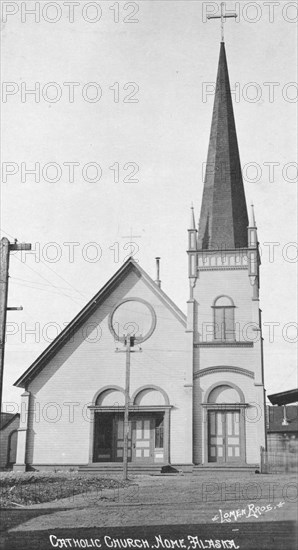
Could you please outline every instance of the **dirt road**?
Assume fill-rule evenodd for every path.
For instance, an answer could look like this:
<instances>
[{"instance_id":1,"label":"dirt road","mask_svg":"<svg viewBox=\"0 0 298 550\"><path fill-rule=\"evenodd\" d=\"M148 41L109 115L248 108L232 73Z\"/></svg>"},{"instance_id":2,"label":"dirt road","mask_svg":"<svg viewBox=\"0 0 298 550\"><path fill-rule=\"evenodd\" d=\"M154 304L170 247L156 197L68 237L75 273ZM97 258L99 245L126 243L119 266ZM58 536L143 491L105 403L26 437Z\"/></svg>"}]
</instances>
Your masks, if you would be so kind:
<instances>
[{"instance_id":1,"label":"dirt road","mask_svg":"<svg viewBox=\"0 0 298 550\"><path fill-rule=\"evenodd\" d=\"M269 476L246 473L238 474L209 474L203 473L197 476L188 475L155 477L141 476L133 478L130 487L106 491L100 494L90 493L53 502L0 513L6 533L2 539L2 548L21 548L28 548L51 548L93 547L108 548L144 548L148 546L127 546L127 536L133 541L146 540L151 548L178 548L178 538L184 539L182 548L202 548L216 547L203 542L206 538L212 540L234 540L234 544L240 548L288 550L295 547L295 530L294 523L297 519L297 479L293 476ZM166 543L154 538L163 532L167 534ZM120 533L121 542L114 542L115 533ZM186 537L200 536L197 543ZM79 546L79 540L85 541ZM38 539L43 543L38 546Z\"/></svg>"}]
</instances>

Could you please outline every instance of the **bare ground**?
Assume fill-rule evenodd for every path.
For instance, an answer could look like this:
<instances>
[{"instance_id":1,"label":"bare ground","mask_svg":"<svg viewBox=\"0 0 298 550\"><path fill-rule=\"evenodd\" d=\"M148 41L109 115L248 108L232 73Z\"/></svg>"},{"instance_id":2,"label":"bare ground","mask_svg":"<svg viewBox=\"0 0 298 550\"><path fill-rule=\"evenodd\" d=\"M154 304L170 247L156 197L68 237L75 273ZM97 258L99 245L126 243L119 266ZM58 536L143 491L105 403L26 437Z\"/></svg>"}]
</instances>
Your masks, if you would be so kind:
<instances>
[{"instance_id":1,"label":"bare ground","mask_svg":"<svg viewBox=\"0 0 298 550\"><path fill-rule=\"evenodd\" d=\"M248 473L215 473L203 472L198 475L160 476L139 476L131 477L131 484L127 487L120 487L99 492L89 492L48 503L33 505L13 511L6 510L7 528L12 532L57 529L88 528L101 528L134 526L198 524L234 524L251 522L258 524L262 522L297 521L297 478L293 475L259 475Z\"/></svg>"}]
</instances>

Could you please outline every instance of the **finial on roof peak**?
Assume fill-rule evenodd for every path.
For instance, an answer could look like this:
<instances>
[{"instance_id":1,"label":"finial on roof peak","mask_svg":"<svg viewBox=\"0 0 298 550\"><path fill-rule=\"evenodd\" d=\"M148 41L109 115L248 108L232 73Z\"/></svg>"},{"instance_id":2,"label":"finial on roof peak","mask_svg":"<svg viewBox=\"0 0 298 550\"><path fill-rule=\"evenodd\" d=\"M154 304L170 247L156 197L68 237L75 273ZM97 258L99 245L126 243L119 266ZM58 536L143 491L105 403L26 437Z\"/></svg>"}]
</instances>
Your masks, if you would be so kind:
<instances>
[{"instance_id":1,"label":"finial on roof peak","mask_svg":"<svg viewBox=\"0 0 298 550\"><path fill-rule=\"evenodd\" d=\"M254 205L252 201L251 206L251 212L250 227L256 227L256 222L255 218Z\"/></svg>"},{"instance_id":2,"label":"finial on roof peak","mask_svg":"<svg viewBox=\"0 0 298 550\"><path fill-rule=\"evenodd\" d=\"M190 228L192 230L196 230L195 218L194 209L193 203L191 203L191 211Z\"/></svg>"}]
</instances>

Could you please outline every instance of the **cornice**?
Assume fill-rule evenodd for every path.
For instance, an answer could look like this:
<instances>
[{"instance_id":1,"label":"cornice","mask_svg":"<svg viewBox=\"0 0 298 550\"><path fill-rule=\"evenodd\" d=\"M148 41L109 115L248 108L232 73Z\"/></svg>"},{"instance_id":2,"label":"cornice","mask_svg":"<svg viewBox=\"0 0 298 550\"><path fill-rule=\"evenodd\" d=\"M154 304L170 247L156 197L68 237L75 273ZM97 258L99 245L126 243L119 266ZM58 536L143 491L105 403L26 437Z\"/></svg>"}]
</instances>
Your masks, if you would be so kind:
<instances>
[{"instance_id":1,"label":"cornice","mask_svg":"<svg viewBox=\"0 0 298 550\"><path fill-rule=\"evenodd\" d=\"M238 374L249 377L253 379L254 377L254 373L250 370L234 366L211 366L213 367L208 367L201 370L195 373L194 374L194 379L196 379L210 374L222 372L231 372L237 374Z\"/></svg>"},{"instance_id":2,"label":"cornice","mask_svg":"<svg viewBox=\"0 0 298 550\"><path fill-rule=\"evenodd\" d=\"M198 272L203 271L214 271L233 270L248 270L248 265L244 265L246 266L217 266L199 267L197 268Z\"/></svg>"},{"instance_id":3,"label":"cornice","mask_svg":"<svg viewBox=\"0 0 298 550\"><path fill-rule=\"evenodd\" d=\"M229 348L232 347L239 347L252 348L253 346L253 342L240 341L234 342L236 341L230 342L224 342L222 341L218 342L213 341L209 342L202 342L196 343L194 344L194 348L205 347L209 347L207 348L214 347L212 348L225 347Z\"/></svg>"}]
</instances>

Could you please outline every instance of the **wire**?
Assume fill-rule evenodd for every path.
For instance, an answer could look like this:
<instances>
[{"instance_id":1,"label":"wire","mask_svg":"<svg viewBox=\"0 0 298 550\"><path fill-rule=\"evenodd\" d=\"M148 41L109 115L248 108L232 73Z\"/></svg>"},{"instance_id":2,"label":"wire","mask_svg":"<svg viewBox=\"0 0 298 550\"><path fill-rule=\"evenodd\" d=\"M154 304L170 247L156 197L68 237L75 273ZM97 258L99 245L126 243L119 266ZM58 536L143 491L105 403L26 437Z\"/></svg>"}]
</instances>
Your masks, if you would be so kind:
<instances>
[{"instance_id":1,"label":"wire","mask_svg":"<svg viewBox=\"0 0 298 550\"><path fill-rule=\"evenodd\" d=\"M78 290L70 283L65 278L58 274L55 270L51 268L41 259L40 258L40 262L51 271L58 277L65 282L82 297L87 300L87 296L83 294ZM26 264L25 264L28 268L35 272L39 276L48 282L51 286L55 286L55 288L59 288L54 285L47 279L41 275L35 270ZM6 230L1 229L2 231L12 238L14 238L12 235L5 231ZM17 258L20 262L19 258Z\"/></svg>"},{"instance_id":2,"label":"wire","mask_svg":"<svg viewBox=\"0 0 298 550\"><path fill-rule=\"evenodd\" d=\"M20 281L25 282L31 284L33 284L45 286L52 286L52 284L48 283L42 283L34 280L30 280L17 277L12 276L8 277L11 279ZM61 289L66 290L70 290L66 287L58 287Z\"/></svg>"},{"instance_id":3,"label":"wire","mask_svg":"<svg viewBox=\"0 0 298 550\"><path fill-rule=\"evenodd\" d=\"M87 295L82 293L63 277L52 268L45 263L41 258L40 262L58 277L62 280L67 284L84 299L88 299ZM59 290L61 287L54 285L46 278L27 264L24 264L34 272L40 277L47 281L49 285L54 287ZM127 311L131 313L135 313L139 314L139 312L133 309L128 309L130 308L122 307L122 311ZM169 316L164 316L158 315L158 319L166 319L170 320L173 318ZM147 316L151 316L151 312L144 310L141 315ZM11 234L6 231L2 229L1 230L5 233L12 238L15 238ZM115 306L104 306L108 309L112 310ZM18 258L16 259L22 263L24 263Z\"/></svg>"},{"instance_id":4,"label":"wire","mask_svg":"<svg viewBox=\"0 0 298 550\"><path fill-rule=\"evenodd\" d=\"M40 260L43 265L44 265L58 277L65 282L78 293L82 297L85 299L87 299L87 297L86 295L82 293L78 290L70 283L63 277L59 274L53 269L48 266L43 260Z\"/></svg>"},{"instance_id":5,"label":"wire","mask_svg":"<svg viewBox=\"0 0 298 550\"><path fill-rule=\"evenodd\" d=\"M61 293L52 291L45 288L42 288L18 282L13 282L13 284L21 286L25 288L29 288L33 289L37 291L41 291L61 296ZM64 293L62 295L69 297L71 299L73 298L69 295ZM82 305L78 302L74 302L76 303L80 306Z\"/></svg>"},{"instance_id":6,"label":"wire","mask_svg":"<svg viewBox=\"0 0 298 550\"><path fill-rule=\"evenodd\" d=\"M35 273L40 277L49 283L50 285L51 286L59 291L60 289L50 281L42 275L37 271L32 268L32 267L25 263L24 265L26 265L26 267ZM70 299L75 303L78 304L72 297L62 292L61 291L61 295L63 295ZM16 256L15 255L15 259L17 259L20 263L24 263Z\"/></svg>"}]
</instances>

